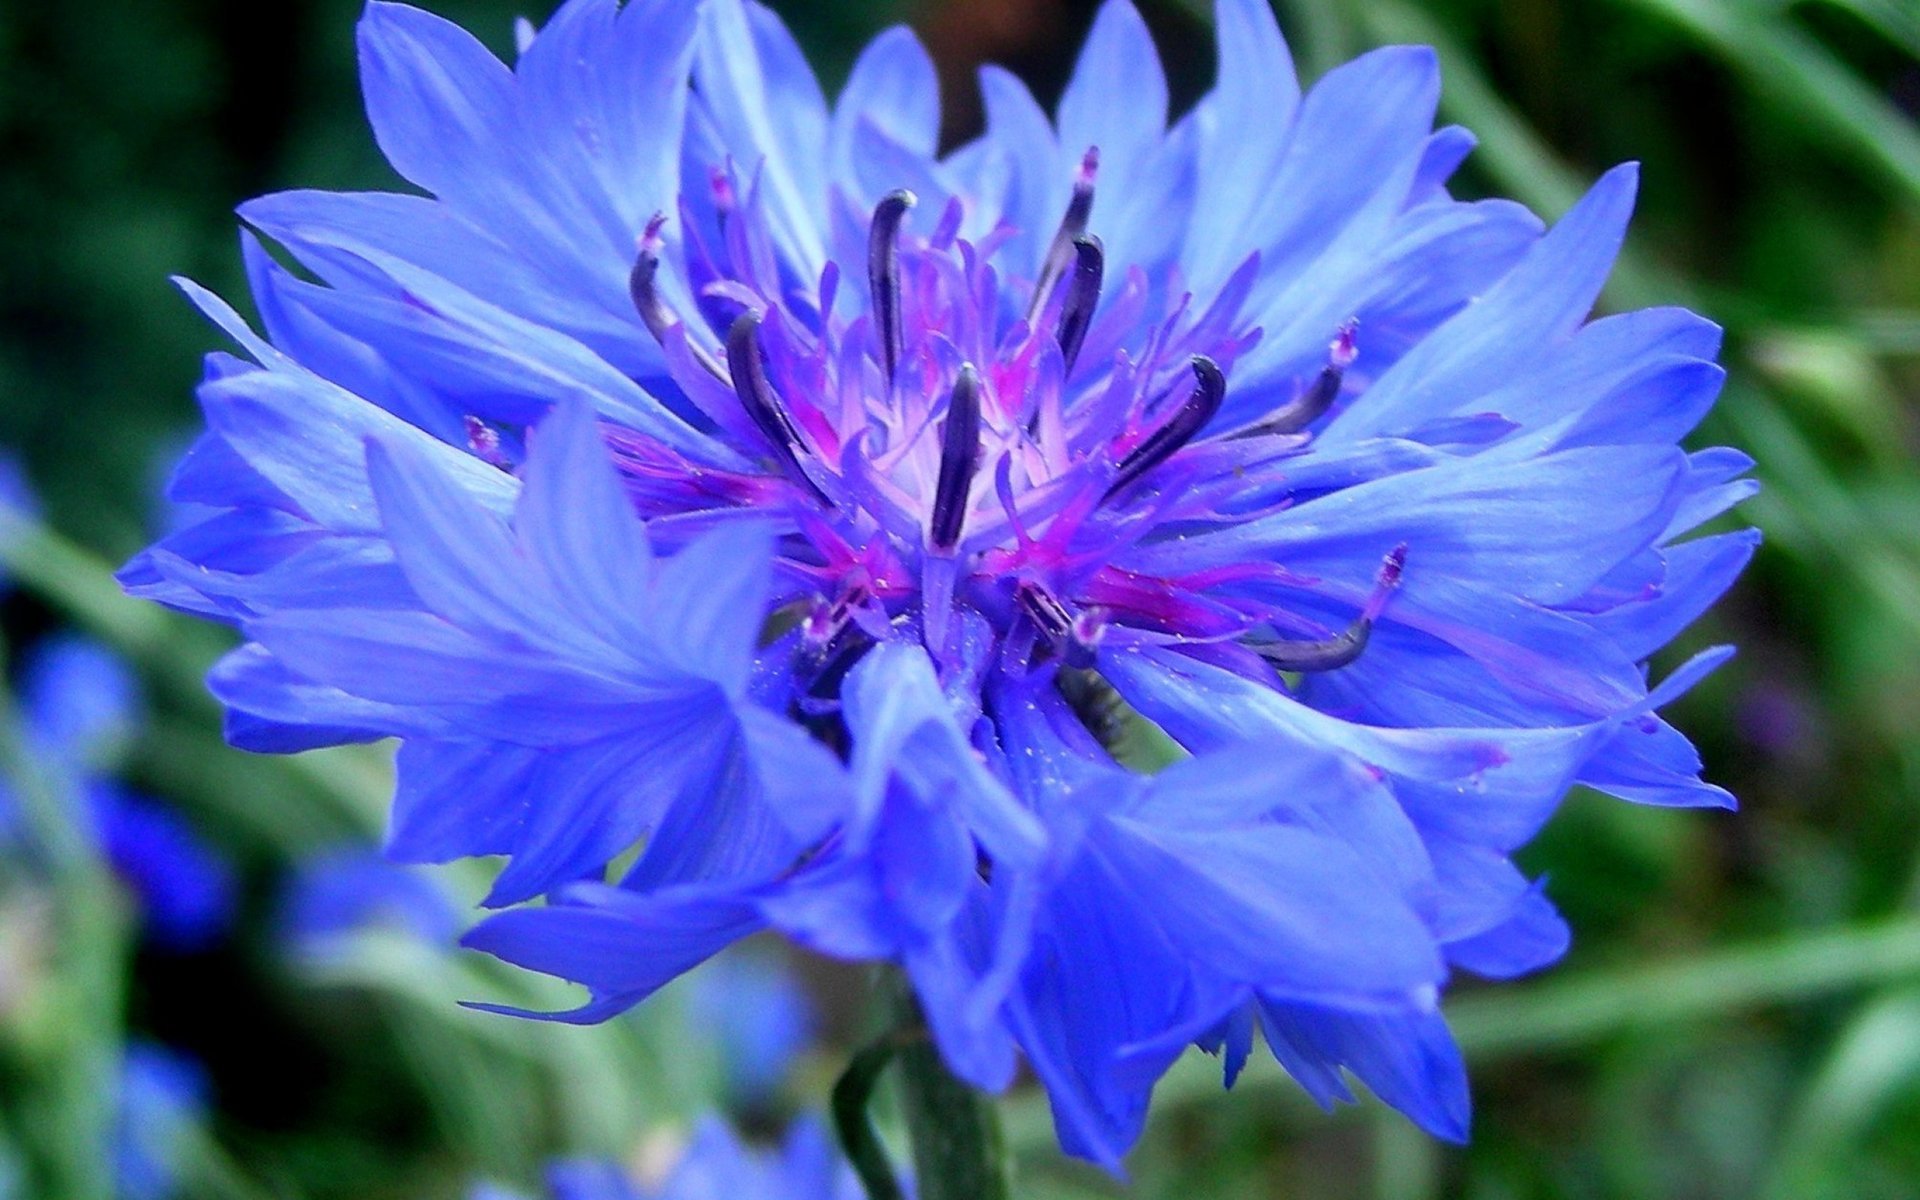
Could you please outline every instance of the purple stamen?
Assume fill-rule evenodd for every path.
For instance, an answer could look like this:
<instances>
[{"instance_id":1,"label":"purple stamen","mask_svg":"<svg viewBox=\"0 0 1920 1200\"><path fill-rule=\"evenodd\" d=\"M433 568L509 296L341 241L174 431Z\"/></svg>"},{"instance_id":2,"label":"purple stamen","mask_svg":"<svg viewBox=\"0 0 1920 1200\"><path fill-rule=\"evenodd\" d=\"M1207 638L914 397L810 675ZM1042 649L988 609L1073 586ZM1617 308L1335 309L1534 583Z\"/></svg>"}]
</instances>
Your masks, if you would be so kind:
<instances>
[{"instance_id":1,"label":"purple stamen","mask_svg":"<svg viewBox=\"0 0 1920 1200\"><path fill-rule=\"evenodd\" d=\"M857 608L867 603L872 595L864 584L854 583L846 588L837 600L830 604L824 600L817 601L811 608L802 625L802 636L804 644L817 654L824 654L828 646L848 624Z\"/></svg>"},{"instance_id":2,"label":"purple stamen","mask_svg":"<svg viewBox=\"0 0 1920 1200\"><path fill-rule=\"evenodd\" d=\"M1016 603L1036 629L1062 658L1066 666L1078 669L1091 667L1096 659L1096 650L1105 633L1106 615L1096 608L1075 614L1044 586L1030 581L1021 581L1014 590Z\"/></svg>"},{"instance_id":3,"label":"purple stamen","mask_svg":"<svg viewBox=\"0 0 1920 1200\"><path fill-rule=\"evenodd\" d=\"M1118 473L1105 495L1110 497L1170 457L1195 437L1212 419L1219 409L1225 394L1225 379L1219 367L1208 356L1196 355L1189 361L1197 383L1189 396L1165 422L1124 457L1120 464Z\"/></svg>"},{"instance_id":4,"label":"purple stamen","mask_svg":"<svg viewBox=\"0 0 1920 1200\"><path fill-rule=\"evenodd\" d=\"M804 469L802 456L811 453L766 375L758 335L763 318L760 312L748 311L735 320L727 337L727 358L734 389L743 407L793 478L824 502L831 502Z\"/></svg>"},{"instance_id":5,"label":"purple stamen","mask_svg":"<svg viewBox=\"0 0 1920 1200\"><path fill-rule=\"evenodd\" d=\"M647 329L657 342L662 342L675 321L658 294L656 283L663 240L661 233L666 221L665 213L656 213L648 222L643 233L637 242L637 256L629 277L630 296Z\"/></svg>"},{"instance_id":6,"label":"purple stamen","mask_svg":"<svg viewBox=\"0 0 1920 1200\"><path fill-rule=\"evenodd\" d=\"M1339 395L1345 370L1358 358L1354 335L1358 321L1350 320L1343 324L1329 347L1328 363L1305 392L1241 435L1281 435L1299 432L1320 418L1332 405Z\"/></svg>"},{"instance_id":7,"label":"purple stamen","mask_svg":"<svg viewBox=\"0 0 1920 1200\"><path fill-rule=\"evenodd\" d=\"M953 389L947 411L930 528L930 544L938 551L949 551L958 543L964 522L971 483L977 470L980 451L980 414L978 374L970 363L961 368Z\"/></svg>"},{"instance_id":8,"label":"purple stamen","mask_svg":"<svg viewBox=\"0 0 1920 1200\"><path fill-rule=\"evenodd\" d=\"M1056 597L1044 587L1029 581L1023 581L1016 586L1015 596L1016 602L1041 634L1056 645L1063 643L1071 636L1075 618Z\"/></svg>"},{"instance_id":9,"label":"purple stamen","mask_svg":"<svg viewBox=\"0 0 1920 1200\"><path fill-rule=\"evenodd\" d=\"M904 349L904 334L901 321L901 286L899 272L897 238L905 215L918 201L910 190L901 189L890 193L880 201L875 210L870 228L868 268L885 378L891 387Z\"/></svg>"},{"instance_id":10,"label":"purple stamen","mask_svg":"<svg viewBox=\"0 0 1920 1200\"><path fill-rule=\"evenodd\" d=\"M1087 231L1092 211L1099 160L1098 146L1087 149L1078 169L1069 203L1044 259L1028 308L1028 319L1031 324L1045 306L1074 253L1074 242Z\"/></svg>"},{"instance_id":11,"label":"purple stamen","mask_svg":"<svg viewBox=\"0 0 1920 1200\"><path fill-rule=\"evenodd\" d=\"M646 328L657 343L664 346L678 322L659 295L657 277L664 240L661 234L667 218L664 213L656 213L649 221L637 243L637 256L629 278L629 288L632 301ZM709 351L688 337L687 346L695 361L717 379L727 383L727 373Z\"/></svg>"},{"instance_id":12,"label":"purple stamen","mask_svg":"<svg viewBox=\"0 0 1920 1200\"><path fill-rule=\"evenodd\" d=\"M1090 234L1074 239L1075 266L1062 308L1056 335L1064 361L1063 376L1070 376L1078 357L1100 297L1104 273L1104 252L1100 239Z\"/></svg>"},{"instance_id":13,"label":"purple stamen","mask_svg":"<svg viewBox=\"0 0 1920 1200\"><path fill-rule=\"evenodd\" d=\"M1344 632L1329 638L1310 641L1277 640L1253 644L1251 648L1278 670L1302 672L1334 670L1349 665L1363 653L1369 641L1372 626L1401 580L1408 548L1403 544L1394 548L1384 559L1373 589L1361 613Z\"/></svg>"}]
</instances>

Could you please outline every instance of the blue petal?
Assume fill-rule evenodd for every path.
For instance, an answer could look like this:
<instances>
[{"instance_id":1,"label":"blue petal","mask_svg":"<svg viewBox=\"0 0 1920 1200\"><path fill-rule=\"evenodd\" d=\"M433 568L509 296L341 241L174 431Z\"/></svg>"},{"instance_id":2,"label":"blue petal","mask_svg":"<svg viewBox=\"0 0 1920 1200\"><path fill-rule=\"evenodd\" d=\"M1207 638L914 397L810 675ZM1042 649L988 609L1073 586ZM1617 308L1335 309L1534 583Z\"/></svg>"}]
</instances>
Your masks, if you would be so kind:
<instances>
[{"instance_id":1,"label":"blue petal","mask_svg":"<svg viewBox=\"0 0 1920 1200\"><path fill-rule=\"evenodd\" d=\"M403 176L430 192L453 198L477 200L496 188L496 149L513 125L512 73L466 31L443 19L406 5L376 2L369 5L359 29L360 60L369 118L383 153Z\"/></svg>"},{"instance_id":2,"label":"blue petal","mask_svg":"<svg viewBox=\"0 0 1920 1200\"><path fill-rule=\"evenodd\" d=\"M695 64L696 104L717 131L723 147L749 176L760 173L770 229L789 267L802 279L816 279L827 256L821 232L825 227L825 189L822 183L828 144L828 121L825 101L809 67L776 16L750 0L712 0L703 7Z\"/></svg>"},{"instance_id":3,"label":"blue petal","mask_svg":"<svg viewBox=\"0 0 1920 1200\"><path fill-rule=\"evenodd\" d=\"M592 634L611 645L629 645L647 639L644 617L653 558L648 538L614 472L598 426L584 406L567 405L538 429L538 452L530 456L522 475L523 491L514 513L514 532L519 552L538 570L554 599Z\"/></svg>"},{"instance_id":4,"label":"blue petal","mask_svg":"<svg viewBox=\"0 0 1920 1200\"><path fill-rule=\"evenodd\" d=\"M1262 1028L1278 1060L1324 1108L1353 1098L1339 1079L1340 1067L1351 1071L1383 1101L1401 1111L1434 1136L1455 1142L1467 1140L1470 1106L1464 1062L1441 1016L1436 1012L1413 1011L1400 1014L1363 1014L1268 1000L1261 1005Z\"/></svg>"},{"instance_id":5,"label":"blue petal","mask_svg":"<svg viewBox=\"0 0 1920 1200\"><path fill-rule=\"evenodd\" d=\"M1609 172L1498 285L1410 352L1323 433L1323 448L1416 425L1425 417L1456 411L1466 400L1484 394L1540 360L1577 330L1598 296L1620 246L1637 186L1637 168L1629 164Z\"/></svg>"},{"instance_id":6,"label":"blue petal","mask_svg":"<svg viewBox=\"0 0 1920 1200\"><path fill-rule=\"evenodd\" d=\"M1622 605L1588 619L1591 623L1611 636L1628 656L1644 660L1687 628L1732 585L1758 548L1762 537L1758 530L1743 530L1664 547L1665 575L1654 597Z\"/></svg>"},{"instance_id":7,"label":"blue petal","mask_svg":"<svg viewBox=\"0 0 1920 1200\"><path fill-rule=\"evenodd\" d=\"M906 27L894 27L872 40L860 54L834 107L831 137L835 176L843 187L862 178L854 137L861 121L869 121L886 137L910 153L931 162L937 148L940 121L939 88L933 62L915 34Z\"/></svg>"},{"instance_id":8,"label":"blue petal","mask_svg":"<svg viewBox=\"0 0 1920 1200\"><path fill-rule=\"evenodd\" d=\"M1673 514L1685 458L1671 446L1586 447L1540 457L1486 455L1373 480L1216 533L1172 539L1142 547L1131 560L1152 573L1180 574L1232 562L1278 560L1293 572L1341 584L1356 604L1363 599L1385 555L1397 545L1405 545L1407 565L1401 591L1410 598L1419 596L1425 579L1457 580L1548 604L1578 597L1626 557L1653 544Z\"/></svg>"},{"instance_id":9,"label":"blue petal","mask_svg":"<svg viewBox=\"0 0 1920 1200\"><path fill-rule=\"evenodd\" d=\"M1200 750L1249 741L1271 746L1292 746L1305 753L1323 753L1329 747L1349 753L1387 775L1402 805L1421 829L1500 849L1510 849L1527 841L1547 819L1609 728L1606 724L1564 729L1390 729L1354 724L1316 711L1267 688L1175 652L1144 649L1102 653L1101 670L1130 702L1189 748Z\"/></svg>"},{"instance_id":10,"label":"blue petal","mask_svg":"<svg viewBox=\"0 0 1920 1200\"><path fill-rule=\"evenodd\" d=\"M861 792L876 801L884 791L886 776L897 773L910 780L921 796L945 806L978 838L997 863L1013 868L1031 866L1038 858L1045 838L1038 824L988 772L961 731L924 649L891 643L873 649L849 675L845 691L846 719L855 743L854 775Z\"/></svg>"},{"instance_id":11,"label":"blue petal","mask_svg":"<svg viewBox=\"0 0 1920 1200\"><path fill-rule=\"evenodd\" d=\"M227 708L225 735L233 746L260 753L289 753L328 745L379 740L393 730L420 723L421 718L394 706L371 701L299 676L259 645L247 643L219 660L207 678L210 692Z\"/></svg>"},{"instance_id":12,"label":"blue petal","mask_svg":"<svg viewBox=\"0 0 1920 1200\"><path fill-rule=\"evenodd\" d=\"M762 923L750 904L734 894L688 889L641 897L602 887L574 889L576 902L512 910L495 915L468 933L462 943L522 967L585 985L595 1000L583 1009L556 1015L560 1020L597 1021L642 1001L659 988L737 940L758 931Z\"/></svg>"},{"instance_id":13,"label":"blue petal","mask_svg":"<svg viewBox=\"0 0 1920 1200\"><path fill-rule=\"evenodd\" d=\"M1290 143L1300 93L1292 58L1267 0L1218 0L1215 11L1218 69L1215 90L1201 101L1191 118L1197 130L1197 185L1202 205L1188 229L1183 262L1195 283L1216 284L1245 257L1245 242L1226 234L1242 229L1241 220L1264 202Z\"/></svg>"}]
</instances>

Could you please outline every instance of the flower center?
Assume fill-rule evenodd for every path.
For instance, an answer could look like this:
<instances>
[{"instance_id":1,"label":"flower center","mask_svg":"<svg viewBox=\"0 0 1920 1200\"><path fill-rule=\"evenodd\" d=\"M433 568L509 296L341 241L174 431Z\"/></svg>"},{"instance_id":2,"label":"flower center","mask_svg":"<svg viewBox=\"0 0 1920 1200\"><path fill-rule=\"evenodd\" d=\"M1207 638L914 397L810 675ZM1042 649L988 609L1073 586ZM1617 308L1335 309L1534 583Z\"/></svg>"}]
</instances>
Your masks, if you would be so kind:
<instances>
[{"instance_id":1,"label":"flower center","mask_svg":"<svg viewBox=\"0 0 1920 1200\"><path fill-rule=\"evenodd\" d=\"M1105 249L1090 232L1099 155L1087 151L1057 229L1031 279L997 263L1016 231L1003 225L972 241L960 236L965 211L956 198L924 235L912 230L916 196L902 189L882 198L866 223L866 305L843 289L840 265L830 262L817 281L800 281L782 266L759 208L757 181L743 189L730 168L714 171L710 221L683 206L686 300L671 303L662 266L664 215L648 223L630 277L632 299L685 397L755 465L726 469L673 461L673 453L628 433L612 435L617 459L648 516L754 506L784 523L780 567L804 609L800 638L815 658L904 629L949 663L983 640L1022 662L1051 657L1082 666L1112 626L1164 640L1240 641L1283 670L1327 669L1352 660L1402 566L1394 557L1359 622L1331 638L1302 642L1274 636L1259 605L1204 598L1205 581L1147 577L1123 569L1124 551L1172 524L1216 519L1206 481L1299 451L1308 425L1332 406L1354 352L1351 326L1341 331L1319 379L1261 424L1223 436L1207 429L1221 408L1232 363L1260 336L1238 314L1254 275L1251 260L1203 312L1188 295L1158 297L1137 267L1110 293Z\"/></svg>"}]
</instances>

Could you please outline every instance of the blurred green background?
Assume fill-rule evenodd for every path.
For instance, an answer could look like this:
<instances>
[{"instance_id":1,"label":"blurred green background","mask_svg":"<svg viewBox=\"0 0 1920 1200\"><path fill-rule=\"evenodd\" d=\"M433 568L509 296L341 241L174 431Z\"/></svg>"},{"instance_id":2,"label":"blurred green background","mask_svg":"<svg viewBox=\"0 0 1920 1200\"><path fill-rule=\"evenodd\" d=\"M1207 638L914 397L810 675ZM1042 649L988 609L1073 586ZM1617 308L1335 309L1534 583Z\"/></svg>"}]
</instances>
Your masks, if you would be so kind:
<instances>
[{"instance_id":1,"label":"blurred green background","mask_svg":"<svg viewBox=\"0 0 1920 1200\"><path fill-rule=\"evenodd\" d=\"M1573 954L1547 978L1497 990L1463 988L1451 1006L1474 1065L1477 1123L1470 1149L1439 1148L1374 1104L1323 1118L1264 1062L1227 1098L1198 1055L1167 1082L1133 1169L1143 1197L1920 1197L1920 486L1913 413L1920 384L1920 3L1903 0L1278 0L1307 79L1375 44L1435 44L1446 72L1442 115L1479 133L1461 190L1513 196L1554 217L1606 166L1629 157L1646 163L1640 211L1607 304L1688 303L1727 326L1729 387L1703 438L1753 453L1767 490L1743 509L1768 542L1743 582L1681 649L1731 639L1743 655L1680 707L1715 779L1744 799L1741 814L1651 811L1577 795L1529 856L1576 927ZM453 1197L483 1173L523 1185L554 1151L651 1155L722 1085L715 1048L686 1033L686 1004L671 996L633 1020L590 1032L523 1024L458 1009L463 997L560 1006L565 992L378 930L321 959L289 960L273 915L289 868L321 848L377 835L386 769L377 753L339 752L271 762L224 750L197 676L221 645L215 632L121 600L103 572L146 540L157 481L191 429L199 355L218 340L168 287L171 272L243 296L231 206L269 189L392 187L356 107L352 0L80 0L0 6L0 444L18 448L57 535L29 529L10 551L17 583L0 614L15 653L58 627L84 628L130 657L144 683L145 717L103 768L177 804L240 874L238 930L214 949L172 956L145 949L99 858L78 845L36 879L0 878L0 1196L106 1196L121 1039L166 1042L205 1064L208 1112L180 1142L180 1196ZM900 19L920 29L946 73L952 138L977 120L969 73L983 59L1008 63L1051 100L1095 6L1080 0L785 0L779 4L831 84L867 36ZM1006 1105L1025 1196L1120 1195L1118 1185L1057 1157L1039 1097L1021 1092ZM1212 59L1206 0L1141 0L1182 98L1206 87ZM747 1115L764 1127L822 1099L832 1048L802 1060L779 1092ZM514 0L434 0L429 6L508 48ZM858 980L810 966L829 1036L853 1037ZM17 776L24 756L11 732L0 747ZM468 896L474 880L454 872L435 884Z\"/></svg>"}]
</instances>

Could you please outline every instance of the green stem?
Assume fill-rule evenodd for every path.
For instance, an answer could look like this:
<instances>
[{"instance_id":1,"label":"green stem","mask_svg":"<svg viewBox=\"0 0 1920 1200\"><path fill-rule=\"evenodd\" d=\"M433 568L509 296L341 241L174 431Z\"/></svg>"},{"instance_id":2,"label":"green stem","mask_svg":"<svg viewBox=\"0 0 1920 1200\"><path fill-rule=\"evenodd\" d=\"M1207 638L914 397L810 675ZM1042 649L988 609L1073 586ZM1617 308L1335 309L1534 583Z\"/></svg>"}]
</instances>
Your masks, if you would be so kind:
<instances>
[{"instance_id":1,"label":"green stem","mask_svg":"<svg viewBox=\"0 0 1920 1200\"><path fill-rule=\"evenodd\" d=\"M893 1036L889 1033L856 1054L833 1088L831 1100L832 1115L844 1150L870 1200L900 1200L903 1194L885 1149L868 1113L871 1098L880 1077L896 1055L896 1045Z\"/></svg>"},{"instance_id":2,"label":"green stem","mask_svg":"<svg viewBox=\"0 0 1920 1200\"><path fill-rule=\"evenodd\" d=\"M914 1164L914 1191L919 1200L1008 1200L1008 1161L993 1101L951 1074L932 1039L909 982L895 973L883 984L892 1018L891 1029L854 1056L832 1091L832 1111L841 1143L871 1200L900 1200L904 1193L868 1113L878 1080L889 1066L898 1063L900 1104L907 1123Z\"/></svg>"},{"instance_id":3,"label":"green stem","mask_svg":"<svg viewBox=\"0 0 1920 1200\"><path fill-rule=\"evenodd\" d=\"M922 1200L1006 1200L1010 1193L1006 1153L993 1100L952 1075L932 1039L923 1035L900 1047L897 1054L901 1071L901 1102L907 1121L913 1153L917 1196ZM923 1027L923 1019L909 989L903 986L897 1003L902 1026Z\"/></svg>"}]
</instances>

